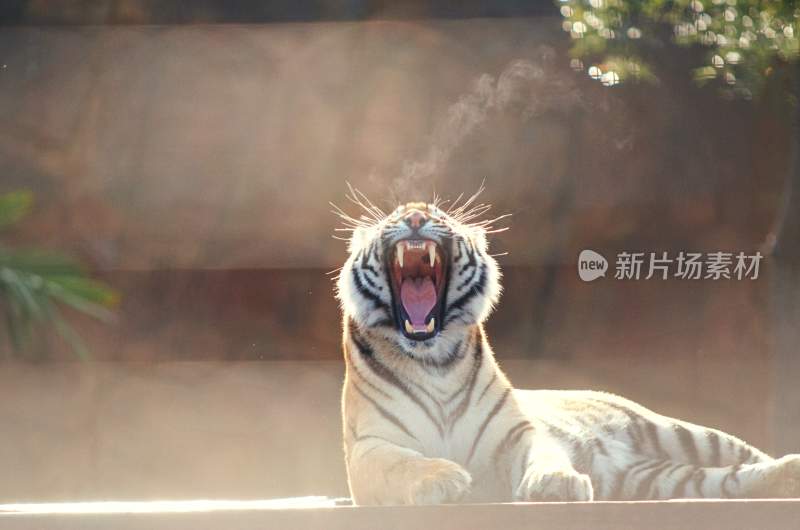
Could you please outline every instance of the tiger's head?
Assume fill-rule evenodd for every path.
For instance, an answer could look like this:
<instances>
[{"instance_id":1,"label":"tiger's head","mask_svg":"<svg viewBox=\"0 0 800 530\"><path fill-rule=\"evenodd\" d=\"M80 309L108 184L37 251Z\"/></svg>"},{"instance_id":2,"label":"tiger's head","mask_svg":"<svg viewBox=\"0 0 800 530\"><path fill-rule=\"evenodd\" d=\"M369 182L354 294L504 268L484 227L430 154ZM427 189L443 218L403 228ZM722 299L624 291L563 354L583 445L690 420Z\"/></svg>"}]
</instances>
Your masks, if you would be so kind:
<instances>
[{"instance_id":1,"label":"tiger's head","mask_svg":"<svg viewBox=\"0 0 800 530\"><path fill-rule=\"evenodd\" d=\"M346 317L352 319L361 329L373 331L396 345L408 356L432 364L441 364L447 361L454 346L462 340L464 329L483 322L499 299L500 291L500 272L495 259L487 253L488 222L468 223L487 207L481 205L468 210L471 201L467 201L463 206L445 211L435 204L411 203L399 206L387 216L371 204L365 205L370 215L357 219L350 218L352 234L348 244L349 256L338 277L337 293Z\"/></svg>"}]
</instances>

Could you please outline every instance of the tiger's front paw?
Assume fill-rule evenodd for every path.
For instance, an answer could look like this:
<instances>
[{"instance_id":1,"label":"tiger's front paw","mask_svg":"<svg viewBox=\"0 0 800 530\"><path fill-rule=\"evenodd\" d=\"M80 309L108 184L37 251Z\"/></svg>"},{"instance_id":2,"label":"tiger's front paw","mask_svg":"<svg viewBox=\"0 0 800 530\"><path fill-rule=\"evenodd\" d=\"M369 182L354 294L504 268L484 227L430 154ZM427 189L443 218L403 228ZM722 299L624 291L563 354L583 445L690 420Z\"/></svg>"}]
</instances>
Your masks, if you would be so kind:
<instances>
[{"instance_id":1,"label":"tiger's front paw","mask_svg":"<svg viewBox=\"0 0 800 530\"><path fill-rule=\"evenodd\" d=\"M472 479L469 473L459 465L449 460L436 458L426 458L416 462L411 473L411 478L407 494L407 502L414 505L453 503L460 501L469 491Z\"/></svg>"},{"instance_id":2,"label":"tiger's front paw","mask_svg":"<svg viewBox=\"0 0 800 530\"><path fill-rule=\"evenodd\" d=\"M515 501L560 501L564 502L575 501L593 501L593 491L590 476L571 470L548 471L544 472L530 467L526 472L515 494Z\"/></svg>"}]
</instances>

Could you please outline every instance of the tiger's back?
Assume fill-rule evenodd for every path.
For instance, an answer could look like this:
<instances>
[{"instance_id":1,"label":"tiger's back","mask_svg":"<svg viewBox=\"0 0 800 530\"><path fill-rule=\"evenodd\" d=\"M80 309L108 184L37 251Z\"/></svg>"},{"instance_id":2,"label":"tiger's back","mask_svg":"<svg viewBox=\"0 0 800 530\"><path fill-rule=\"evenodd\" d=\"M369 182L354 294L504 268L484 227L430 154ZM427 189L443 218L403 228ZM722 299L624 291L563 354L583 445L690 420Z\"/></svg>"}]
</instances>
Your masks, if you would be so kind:
<instances>
[{"instance_id":1,"label":"tiger's back","mask_svg":"<svg viewBox=\"0 0 800 530\"><path fill-rule=\"evenodd\" d=\"M709 468L726 470L726 474L716 473L732 482L736 472L735 467L773 461L768 455L729 434L658 414L632 401L606 392L550 390L515 390L516 397L525 411L541 423L571 456L571 460L577 470L588 474L592 478L595 500L660 499L691 497L735 497L734 492L721 491L706 495L699 471Z\"/></svg>"}]
</instances>

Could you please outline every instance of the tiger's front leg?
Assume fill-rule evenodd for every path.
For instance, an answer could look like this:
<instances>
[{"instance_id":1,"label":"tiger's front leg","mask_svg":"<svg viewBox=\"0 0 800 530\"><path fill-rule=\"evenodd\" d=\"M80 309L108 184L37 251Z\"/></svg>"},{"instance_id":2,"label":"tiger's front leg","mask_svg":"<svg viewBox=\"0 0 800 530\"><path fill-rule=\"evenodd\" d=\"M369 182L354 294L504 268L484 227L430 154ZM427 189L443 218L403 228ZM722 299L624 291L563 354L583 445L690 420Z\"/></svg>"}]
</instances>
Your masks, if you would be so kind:
<instances>
[{"instance_id":1,"label":"tiger's front leg","mask_svg":"<svg viewBox=\"0 0 800 530\"><path fill-rule=\"evenodd\" d=\"M425 457L418 452L375 437L366 436L354 444L348 460L348 472L351 492L355 503L359 505L371 504L390 505L394 504L411 505L452 503L458 502L468 494L472 480L471 476L463 467L447 459Z\"/></svg>"},{"instance_id":2,"label":"tiger's front leg","mask_svg":"<svg viewBox=\"0 0 800 530\"><path fill-rule=\"evenodd\" d=\"M514 493L514 501L593 501L593 489L590 477L575 470L566 451L547 435L530 432L519 442L517 455L511 462L522 462L517 469L512 469L512 484L515 484ZM519 479L514 481L517 475Z\"/></svg>"}]
</instances>

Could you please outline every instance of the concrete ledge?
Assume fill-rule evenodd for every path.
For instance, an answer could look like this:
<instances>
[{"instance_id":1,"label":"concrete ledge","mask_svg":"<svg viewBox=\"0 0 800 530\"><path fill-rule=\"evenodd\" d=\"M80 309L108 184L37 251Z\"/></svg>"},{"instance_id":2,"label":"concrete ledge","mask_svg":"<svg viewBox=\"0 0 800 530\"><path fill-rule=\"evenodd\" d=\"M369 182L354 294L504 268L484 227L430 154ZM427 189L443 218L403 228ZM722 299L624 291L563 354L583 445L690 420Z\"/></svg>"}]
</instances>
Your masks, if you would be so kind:
<instances>
[{"instance_id":1,"label":"concrete ledge","mask_svg":"<svg viewBox=\"0 0 800 530\"><path fill-rule=\"evenodd\" d=\"M25 505L0 505L0 525L5 530L71 528L90 529L111 528L122 530L190 528L194 530L213 529L241 530L248 529L312 529L349 530L434 529L441 530L496 529L511 530L532 528L574 530L792 530L800 526L800 500L623 502L493 504L458 505L421 507L333 507L330 500L310 500L306 503L294 501L293 508L281 507L278 501L225 501L177 501L170 510L163 502L123 503L119 510L101 510L99 505L108 503L51 504L48 512L39 505L27 505L38 509L25 509ZM82 505L85 510L74 510Z\"/></svg>"}]
</instances>

